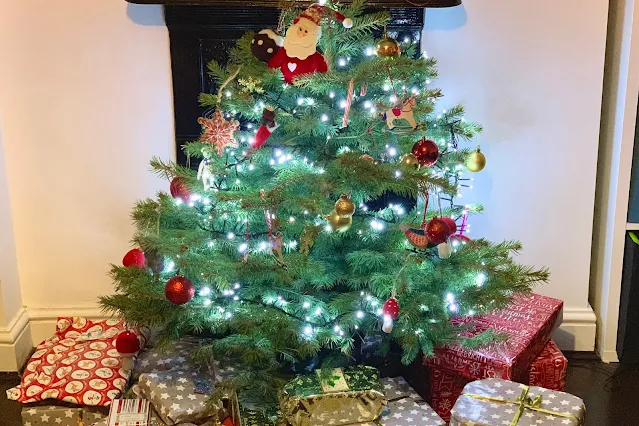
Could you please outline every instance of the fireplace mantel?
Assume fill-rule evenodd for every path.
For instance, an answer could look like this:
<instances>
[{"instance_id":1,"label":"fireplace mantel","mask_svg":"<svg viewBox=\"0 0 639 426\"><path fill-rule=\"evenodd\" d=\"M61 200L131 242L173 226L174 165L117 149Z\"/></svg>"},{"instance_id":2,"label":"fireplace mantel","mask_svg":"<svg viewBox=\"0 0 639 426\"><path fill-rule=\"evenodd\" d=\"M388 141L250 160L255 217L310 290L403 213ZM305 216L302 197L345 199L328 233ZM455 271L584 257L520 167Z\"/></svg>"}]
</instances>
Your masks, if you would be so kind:
<instances>
[{"instance_id":1,"label":"fireplace mantel","mask_svg":"<svg viewBox=\"0 0 639 426\"><path fill-rule=\"evenodd\" d=\"M161 4L169 6L243 6L268 7L277 7L280 0L126 0L131 3L142 4ZM416 7L437 8L458 6L463 2L460 0L369 0L368 6L376 8L403 8ZM308 1L302 0L301 3L313 3L314 1ZM346 0L345 3L350 2Z\"/></svg>"}]
</instances>

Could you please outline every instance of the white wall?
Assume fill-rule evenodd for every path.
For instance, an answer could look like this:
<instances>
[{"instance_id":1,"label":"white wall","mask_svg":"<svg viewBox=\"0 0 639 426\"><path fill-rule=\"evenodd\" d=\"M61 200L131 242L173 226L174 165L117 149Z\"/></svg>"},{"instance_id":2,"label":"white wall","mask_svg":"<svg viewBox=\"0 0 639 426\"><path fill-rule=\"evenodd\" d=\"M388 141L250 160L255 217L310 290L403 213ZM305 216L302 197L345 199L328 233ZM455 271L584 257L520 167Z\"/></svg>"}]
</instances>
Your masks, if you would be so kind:
<instances>
[{"instance_id":1,"label":"white wall","mask_svg":"<svg viewBox=\"0 0 639 426\"><path fill-rule=\"evenodd\" d=\"M579 348L592 350L594 339L594 318L588 305L589 269L604 59L608 1L552 0L522 1L500 0L465 0L462 7L427 11L424 49L439 60L440 79L435 83L442 88L449 105L460 101L467 106L467 117L482 123L486 129L478 140L487 158L487 168L475 176L474 188L467 196L468 201L481 201L485 207L485 214L472 220L471 236L484 236L493 240L518 239L524 244L520 262L551 268L551 282L535 291L565 300L565 320L572 333L579 326L577 341ZM564 347L573 338L565 336Z\"/></svg>"},{"instance_id":2,"label":"white wall","mask_svg":"<svg viewBox=\"0 0 639 426\"><path fill-rule=\"evenodd\" d=\"M7 4L0 15L0 106L3 116L8 176L24 301L40 319L58 312L90 312L97 296L112 291L106 273L109 262L118 262L127 249L132 230L128 214L135 199L149 195L167 184L154 179L146 170L151 155L171 156L173 148L168 34L161 22L161 9L154 6L127 6L123 0L62 1L25 0ZM550 266L553 281L538 292L564 299L571 313L588 313L588 273L607 6L607 0L520 1L504 0L465 0L462 8L428 11L424 42L428 52L439 59L441 76L437 84L444 89L450 104L460 101L468 105L468 117L482 122L487 129L480 141L488 159L488 169L476 176L475 189L467 200L480 200L486 205L486 215L473 221L473 235L496 239L520 238L525 246L521 262Z\"/></svg>"},{"instance_id":3,"label":"white wall","mask_svg":"<svg viewBox=\"0 0 639 426\"><path fill-rule=\"evenodd\" d=\"M124 0L60 1L25 0L3 4L0 15L0 104L18 260L24 303L40 317L53 317L63 312L95 312L97 296L113 292L108 276L109 262L118 263L128 248L133 229L128 213L136 199L151 195L167 185L148 172L148 162L153 155L169 158L173 155L173 121L170 64L167 30L162 21L162 7L129 6Z\"/></svg>"}]
</instances>

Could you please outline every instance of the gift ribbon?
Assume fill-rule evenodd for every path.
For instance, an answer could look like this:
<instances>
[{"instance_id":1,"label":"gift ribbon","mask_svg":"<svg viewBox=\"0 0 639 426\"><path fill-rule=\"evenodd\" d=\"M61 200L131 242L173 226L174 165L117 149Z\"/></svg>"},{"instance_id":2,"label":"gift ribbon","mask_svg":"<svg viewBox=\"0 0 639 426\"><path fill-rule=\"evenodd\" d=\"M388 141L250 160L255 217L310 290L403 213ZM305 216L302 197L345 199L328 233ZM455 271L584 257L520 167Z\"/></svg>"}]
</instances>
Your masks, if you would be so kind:
<instances>
[{"instance_id":1,"label":"gift ribbon","mask_svg":"<svg viewBox=\"0 0 639 426\"><path fill-rule=\"evenodd\" d=\"M572 414L557 412L545 409L541 407L542 403L542 396L538 395L533 398L529 397L528 395L530 388L529 386L525 386L516 401L512 401L500 398L486 396L469 393L463 393L462 396L467 396L476 399L484 401L503 403L519 406L513 419L510 424L510 426L517 426L518 423L525 410L535 411L541 413L559 417L567 418L575 420L579 423L580 419Z\"/></svg>"}]
</instances>

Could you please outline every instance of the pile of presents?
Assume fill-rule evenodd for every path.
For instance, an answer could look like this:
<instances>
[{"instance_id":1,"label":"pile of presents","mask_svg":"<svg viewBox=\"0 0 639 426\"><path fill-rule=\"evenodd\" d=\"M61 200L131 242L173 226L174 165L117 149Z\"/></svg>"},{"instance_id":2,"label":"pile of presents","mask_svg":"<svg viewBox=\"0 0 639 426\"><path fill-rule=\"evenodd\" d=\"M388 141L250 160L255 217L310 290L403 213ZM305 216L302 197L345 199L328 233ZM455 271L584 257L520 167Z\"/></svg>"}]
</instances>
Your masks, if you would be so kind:
<instances>
[{"instance_id":1,"label":"pile of presents","mask_svg":"<svg viewBox=\"0 0 639 426\"><path fill-rule=\"evenodd\" d=\"M491 329L507 337L477 349L469 349L456 344L436 349L435 354L406 369L405 377L381 377L378 370L369 366L356 366L332 371L298 376L284 387L278 407L267 408L241 405L234 391L216 392L216 399L210 400L216 384L210 379L224 381L236 373L232 365L213 366L214 374L190 362L190 354L202 341L186 339L176 342L169 353L149 345L139 353L134 367L129 370L115 347L116 336L126 328L120 321L92 321L81 318L59 318L56 334L39 345L27 365L20 385L6 392L9 398L23 403L22 417L24 426L103 426L188 425L261 426L283 424L294 426L332 425L486 425L583 425L585 410L582 400L564 392L567 360L549 337L561 321L562 301L534 294L518 297L507 308L482 317L456 319L469 336ZM141 333L137 337L145 344L146 337Z\"/></svg>"}]
</instances>

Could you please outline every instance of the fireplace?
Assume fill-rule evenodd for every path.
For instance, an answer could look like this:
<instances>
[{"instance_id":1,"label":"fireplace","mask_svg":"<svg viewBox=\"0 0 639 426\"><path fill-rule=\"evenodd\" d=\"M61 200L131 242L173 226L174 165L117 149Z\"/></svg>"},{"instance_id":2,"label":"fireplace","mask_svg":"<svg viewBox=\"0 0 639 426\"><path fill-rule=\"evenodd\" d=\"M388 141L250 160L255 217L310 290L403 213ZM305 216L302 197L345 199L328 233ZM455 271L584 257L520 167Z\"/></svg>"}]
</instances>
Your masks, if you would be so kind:
<instances>
[{"instance_id":1,"label":"fireplace","mask_svg":"<svg viewBox=\"0 0 639 426\"><path fill-rule=\"evenodd\" d=\"M196 119L204 113L197 100L201 92L213 92L215 88L206 71L206 64L213 59L224 63L227 59L226 53L236 40L247 31L259 31L266 28L275 28L279 17L278 0L128 0L133 3L148 4L165 4L165 21L169 31L173 82L176 151L178 164L186 165L186 158L181 148L184 143L195 140L199 137L201 129ZM424 7L449 7L461 4L461 0L370 0L369 5L376 9L387 9L392 17L387 31L394 37L401 39L407 37L420 42L424 22ZM301 5L314 3L307 1L297 1Z\"/></svg>"}]
</instances>

